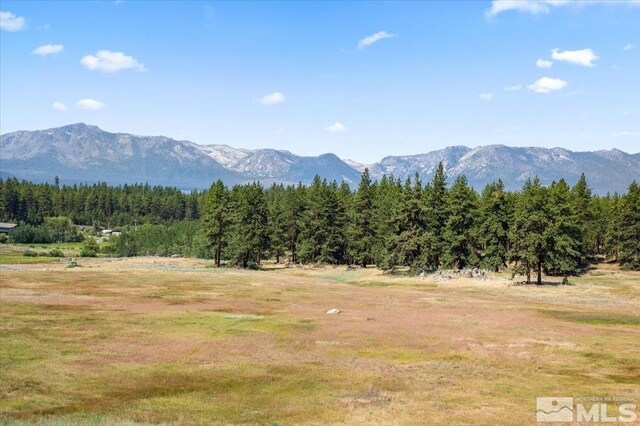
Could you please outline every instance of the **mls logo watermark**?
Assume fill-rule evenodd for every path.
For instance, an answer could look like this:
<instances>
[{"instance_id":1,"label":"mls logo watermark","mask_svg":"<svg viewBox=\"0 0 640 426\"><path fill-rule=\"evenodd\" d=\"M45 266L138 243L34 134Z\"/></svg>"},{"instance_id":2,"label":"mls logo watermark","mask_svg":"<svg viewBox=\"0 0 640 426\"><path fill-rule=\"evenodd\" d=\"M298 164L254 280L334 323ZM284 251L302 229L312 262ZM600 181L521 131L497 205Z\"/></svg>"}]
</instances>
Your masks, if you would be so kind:
<instances>
[{"instance_id":1,"label":"mls logo watermark","mask_svg":"<svg viewBox=\"0 0 640 426\"><path fill-rule=\"evenodd\" d=\"M536 401L536 418L538 422L572 422L574 418L573 399L572 397L538 397Z\"/></svg>"},{"instance_id":2,"label":"mls logo watermark","mask_svg":"<svg viewBox=\"0 0 640 426\"><path fill-rule=\"evenodd\" d=\"M624 397L538 397L536 400L536 421L541 422L620 422L627 423L636 422L638 418L636 402L634 398Z\"/></svg>"}]
</instances>

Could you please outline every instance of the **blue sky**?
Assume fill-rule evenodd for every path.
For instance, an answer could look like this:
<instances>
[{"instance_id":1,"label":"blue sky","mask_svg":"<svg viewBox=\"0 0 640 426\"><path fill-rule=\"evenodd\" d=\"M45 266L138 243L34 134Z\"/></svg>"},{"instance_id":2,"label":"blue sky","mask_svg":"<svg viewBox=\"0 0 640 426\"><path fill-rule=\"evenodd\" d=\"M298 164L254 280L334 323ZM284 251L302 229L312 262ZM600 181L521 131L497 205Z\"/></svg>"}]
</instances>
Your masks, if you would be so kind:
<instances>
[{"instance_id":1,"label":"blue sky","mask_svg":"<svg viewBox=\"0 0 640 426\"><path fill-rule=\"evenodd\" d=\"M255 3L115 1L47 2L3 1L0 37L0 132L40 129L83 121L110 131L188 139L201 144L224 143L236 147L286 149L298 154L313 155L327 152L364 162L374 162L385 156L421 153L451 145L561 146L572 150L619 149L634 153L640 151L640 2L521 1L386 2L259 2Z\"/></svg>"}]
</instances>

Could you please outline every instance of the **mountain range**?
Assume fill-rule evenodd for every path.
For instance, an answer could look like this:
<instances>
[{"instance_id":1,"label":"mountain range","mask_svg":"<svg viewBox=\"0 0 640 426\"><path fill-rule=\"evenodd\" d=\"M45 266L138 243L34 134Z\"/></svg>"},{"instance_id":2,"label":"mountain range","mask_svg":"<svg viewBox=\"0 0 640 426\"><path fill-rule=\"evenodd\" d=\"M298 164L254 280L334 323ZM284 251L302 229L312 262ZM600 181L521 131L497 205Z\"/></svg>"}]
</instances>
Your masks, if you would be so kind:
<instances>
[{"instance_id":1,"label":"mountain range","mask_svg":"<svg viewBox=\"0 0 640 426\"><path fill-rule=\"evenodd\" d=\"M624 192L632 180L640 180L640 153L630 154L616 149L587 152L575 152L561 148L514 147L492 145L470 148L463 146L454 146L417 155L389 156L373 164L364 164L349 160L342 160L334 154L328 153L316 157L298 156L288 151L271 149L241 149L223 145L201 145L188 141L181 141L162 136L141 136L123 133L109 133L95 126L79 123L51 129L32 131L17 131L0 136L0 177L12 176L37 182L52 181L56 174L63 183L95 182L99 181L117 184L144 182L154 185L174 186L185 190L206 188L218 178L229 184L258 180L267 185L274 182L289 183L310 183L317 174L323 178L357 184L363 169L368 167L373 178L381 178L384 174L404 178L419 172L424 182L431 178L438 164L442 161L449 179L464 174L472 186L479 190L488 183L501 178L508 189L520 189L526 179L538 175L545 184L563 178L572 185L584 171L590 185L597 193Z\"/></svg>"}]
</instances>

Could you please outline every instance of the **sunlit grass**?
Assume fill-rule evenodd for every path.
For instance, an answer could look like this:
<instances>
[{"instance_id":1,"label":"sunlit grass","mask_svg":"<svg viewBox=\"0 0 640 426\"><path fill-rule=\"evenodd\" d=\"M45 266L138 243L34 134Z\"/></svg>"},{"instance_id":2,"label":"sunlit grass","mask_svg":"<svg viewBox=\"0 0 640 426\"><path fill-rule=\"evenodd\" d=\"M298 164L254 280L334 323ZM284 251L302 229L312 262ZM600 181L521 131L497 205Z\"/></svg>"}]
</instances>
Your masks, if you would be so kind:
<instances>
[{"instance_id":1,"label":"sunlit grass","mask_svg":"<svg viewBox=\"0 0 640 426\"><path fill-rule=\"evenodd\" d=\"M628 396L637 389L640 361L639 301L627 295L640 287L640 274L624 272L626 278L617 284L610 270L603 276L592 274L575 279L576 286L510 286L504 281L453 280L440 282L399 275L385 275L372 268L346 272L336 268L290 269L259 271L188 269L199 261L184 260L132 259L115 262L88 262L71 271L63 265L27 265L20 271L3 271L0 293L0 424L35 422L42 424L247 424L424 423L502 423L504 419L525 425L535 422L535 397L543 395L595 395ZM324 313L333 306L343 311L336 316ZM617 286L628 288L622 292L610 291ZM161 269L170 262L174 270Z\"/></svg>"}]
</instances>

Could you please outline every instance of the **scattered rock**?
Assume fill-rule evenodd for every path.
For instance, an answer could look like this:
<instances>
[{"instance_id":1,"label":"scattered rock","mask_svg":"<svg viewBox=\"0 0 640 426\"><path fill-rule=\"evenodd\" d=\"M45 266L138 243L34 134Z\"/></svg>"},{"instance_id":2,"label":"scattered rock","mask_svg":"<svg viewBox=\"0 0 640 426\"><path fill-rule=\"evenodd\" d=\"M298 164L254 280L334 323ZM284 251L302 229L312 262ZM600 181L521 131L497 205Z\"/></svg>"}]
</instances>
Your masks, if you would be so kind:
<instances>
[{"instance_id":1,"label":"scattered rock","mask_svg":"<svg viewBox=\"0 0 640 426\"><path fill-rule=\"evenodd\" d=\"M326 314L340 314L341 312L340 310L336 308L333 308L331 309L327 311L326 310Z\"/></svg>"},{"instance_id":2,"label":"scattered rock","mask_svg":"<svg viewBox=\"0 0 640 426\"><path fill-rule=\"evenodd\" d=\"M461 277L466 278L474 278L482 281L486 280L485 276L487 271L483 269L475 268L467 268L460 270L448 270L436 271L431 277L436 281L445 281Z\"/></svg>"}]
</instances>

